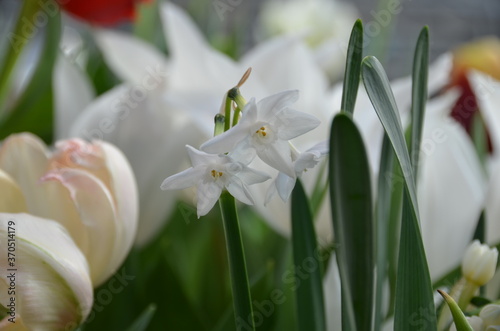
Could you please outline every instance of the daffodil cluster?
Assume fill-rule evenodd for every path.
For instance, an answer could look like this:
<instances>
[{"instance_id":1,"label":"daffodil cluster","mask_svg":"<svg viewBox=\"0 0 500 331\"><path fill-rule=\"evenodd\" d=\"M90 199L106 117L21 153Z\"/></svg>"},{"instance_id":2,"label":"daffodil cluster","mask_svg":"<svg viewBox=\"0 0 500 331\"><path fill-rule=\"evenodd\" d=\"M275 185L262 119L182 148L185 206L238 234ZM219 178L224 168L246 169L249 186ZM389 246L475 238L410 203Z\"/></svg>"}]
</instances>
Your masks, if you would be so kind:
<instances>
[{"instance_id":1,"label":"daffodil cluster","mask_svg":"<svg viewBox=\"0 0 500 331\"><path fill-rule=\"evenodd\" d=\"M316 128L321 123L316 117L293 109L292 106L299 98L298 90L281 92L267 97L258 102L253 98L247 103L238 102L241 107L241 118L233 127L202 144L200 150L188 145L186 146L192 163L192 167L164 180L160 187L164 190L182 189L197 186L197 211L198 217L208 214L219 198L222 190L226 189L238 200L247 204L254 205L254 199L248 186L263 183L273 177L263 169L271 167L279 172L269 187L266 200L270 199L277 192L284 201L288 199L298 177L308 168L314 167L318 162L320 157L326 154L326 143L320 143L303 153L298 152L289 141ZM264 165L256 169L249 167L251 163ZM238 119L239 107L233 117Z\"/></svg>"}]
</instances>

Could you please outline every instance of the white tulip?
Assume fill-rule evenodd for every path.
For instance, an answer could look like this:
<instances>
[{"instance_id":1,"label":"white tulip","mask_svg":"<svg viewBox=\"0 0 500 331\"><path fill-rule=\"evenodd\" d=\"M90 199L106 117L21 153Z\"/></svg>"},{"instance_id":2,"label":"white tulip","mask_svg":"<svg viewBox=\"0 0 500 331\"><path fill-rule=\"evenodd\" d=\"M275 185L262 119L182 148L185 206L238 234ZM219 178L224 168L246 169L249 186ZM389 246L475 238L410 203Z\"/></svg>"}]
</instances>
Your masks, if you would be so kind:
<instances>
[{"instance_id":1,"label":"white tulip","mask_svg":"<svg viewBox=\"0 0 500 331\"><path fill-rule=\"evenodd\" d=\"M488 283L492 278L495 272L497 263L498 251L495 247L491 249L488 245L481 245L478 240L475 240L467 249L462 262L462 274L466 280L478 286L482 286Z\"/></svg>"},{"instance_id":2,"label":"white tulip","mask_svg":"<svg viewBox=\"0 0 500 331\"><path fill-rule=\"evenodd\" d=\"M7 314L0 323L0 329L5 330L47 331L54 330L66 330L72 326L76 326L83 322L89 314L93 300L93 290L86 259L63 227L56 222L27 214L18 214L0 213L0 243L1 247L0 264L2 271L0 275L0 308L6 309Z\"/></svg>"},{"instance_id":3,"label":"white tulip","mask_svg":"<svg viewBox=\"0 0 500 331\"><path fill-rule=\"evenodd\" d=\"M13 187L11 200L16 200L16 205L10 206L0 201L0 212L23 212L57 221L65 227L88 260L93 283L95 288L116 272L130 250L136 234L138 207L137 189L131 169L122 153L112 145L102 142L86 143L77 139L57 142L55 151L51 153L40 139L30 134L16 134L6 139L0 149L0 169L8 179L1 185Z\"/></svg>"}]
</instances>

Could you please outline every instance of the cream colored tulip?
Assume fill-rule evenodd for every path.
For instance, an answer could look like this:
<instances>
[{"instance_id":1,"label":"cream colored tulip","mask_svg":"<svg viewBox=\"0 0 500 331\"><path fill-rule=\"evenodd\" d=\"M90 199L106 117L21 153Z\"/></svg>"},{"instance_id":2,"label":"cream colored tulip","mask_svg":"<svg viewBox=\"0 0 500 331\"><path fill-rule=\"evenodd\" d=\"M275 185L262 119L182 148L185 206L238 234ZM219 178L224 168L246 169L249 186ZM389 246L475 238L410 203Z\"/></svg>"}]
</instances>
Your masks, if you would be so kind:
<instances>
[{"instance_id":1,"label":"cream colored tulip","mask_svg":"<svg viewBox=\"0 0 500 331\"><path fill-rule=\"evenodd\" d=\"M93 291L87 261L67 232L61 225L53 221L22 213L16 214L0 213L0 267L2 271L0 275L0 310L8 312L0 322L0 330L34 331L67 330L69 325L78 325L84 321L89 314L93 300Z\"/></svg>"},{"instance_id":2,"label":"cream colored tulip","mask_svg":"<svg viewBox=\"0 0 500 331\"><path fill-rule=\"evenodd\" d=\"M110 144L98 141L90 144L78 139L62 141L56 144L56 149L52 154L40 139L30 134L11 135L0 148L0 169L1 177L0 187L10 187L7 199L0 201L0 212L17 212L24 211L30 214L54 220L64 226L88 260L92 280L95 287L101 284L117 270L130 250L136 234L138 213L138 200L136 184L129 164L120 151Z\"/></svg>"},{"instance_id":3,"label":"cream colored tulip","mask_svg":"<svg viewBox=\"0 0 500 331\"><path fill-rule=\"evenodd\" d=\"M482 286L488 283L493 277L496 269L498 254L498 250L495 248L491 248L487 245L482 245L477 239L467 248L462 264L462 273L466 280L478 286Z\"/></svg>"}]
</instances>

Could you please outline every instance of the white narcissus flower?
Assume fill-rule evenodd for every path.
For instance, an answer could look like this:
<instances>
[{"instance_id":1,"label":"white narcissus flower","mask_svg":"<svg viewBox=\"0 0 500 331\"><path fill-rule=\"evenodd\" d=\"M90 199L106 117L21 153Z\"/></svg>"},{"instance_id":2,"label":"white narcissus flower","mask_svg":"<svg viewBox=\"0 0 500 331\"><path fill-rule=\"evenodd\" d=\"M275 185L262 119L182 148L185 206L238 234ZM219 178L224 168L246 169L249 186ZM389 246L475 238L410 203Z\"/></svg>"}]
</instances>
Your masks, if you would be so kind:
<instances>
[{"instance_id":1,"label":"white narcissus flower","mask_svg":"<svg viewBox=\"0 0 500 331\"><path fill-rule=\"evenodd\" d=\"M205 215L211 210L219 198L223 189L227 189L230 194L240 201L250 205L254 204L254 200L247 186L263 182L271 178L267 174L251 169L245 164L234 159L229 155L208 154L198 150L190 146L186 146L192 163L192 167L177 174L166 178L161 185L161 190L172 190L183 189L194 186L197 186L197 211L198 217Z\"/></svg>"},{"instance_id":2,"label":"white narcissus flower","mask_svg":"<svg viewBox=\"0 0 500 331\"><path fill-rule=\"evenodd\" d=\"M118 146L128 158L137 177L140 195L140 223L136 243L141 246L151 240L170 215L180 195L174 191L158 194L155 183L161 183L165 176L165 169L181 172L188 160L182 157L184 145L198 146L213 135L213 117L219 109L221 97L238 82L244 72L251 66L252 75L241 89L243 95L259 100L266 96L288 89L299 89L302 97L297 101L296 108L314 115L321 120L320 126L308 135L294 139L293 143L301 150L327 138L332 108L328 100L328 80L315 62L312 53L299 38L283 37L258 45L237 63L211 47L186 13L171 3L164 3L159 7L170 55L168 59L148 44L126 34L97 29L95 36L109 66L125 83L102 95L88 106L71 126L70 135L89 139L102 138ZM265 190L257 199L255 206L280 233L287 235L290 231L289 221L284 214L286 207L280 206L268 213L262 206L265 195ZM327 218L318 221L319 232L331 238L331 221ZM312 192L312 183L304 182L307 191ZM156 147L160 144L164 152L159 154ZM155 86L151 84L155 78L160 83Z\"/></svg>"},{"instance_id":3,"label":"white narcissus flower","mask_svg":"<svg viewBox=\"0 0 500 331\"><path fill-rule=\"evenodd\" d=\"M27 214L13 214L0 212L0 242L2 246L2 253L0 257L0 267L3 271L0 275L0 309L8 314L0 321L0 330L67 330L82 323L89 314L93 301L93 290L86 259L63 227L56 222ZM13 247L12 254L13 260L8 258L7 247Z\"/></svg>"},{"instance_id":4,"label":"white narcissus flower","mask_svg":"<svg viewBox=\"0 0 500 331\"><path fill-rule=\"evenodd\" d=\"M122 153L112 145L104 142L87 143L78 139L61 141L56 144L56 149L52 154L40 139L30 134L15 134L6 139L0 149L0 168L9 179L8 183L12 188L12 196L17 202L14 208L0 202L0 212L24 212L56 221L64 226L89 262L91 277L95 288L116 272L130 250L136 234L138 207L137 187L131 169Z\"/></svg>"},{"instance_id":5,"label":"white narcissus flower","mask_svg":"<svg viewBox=\"0 0 500 331\"><path fill-rule=\"evenodd\" d=\"M483 286L491 280L495 272L497 263L498 251L495 247L491 249L488 245L483 245L477 240L475 240L468 248L464 256L462 266L462 274L466 280L478 286Z\"/></svg>"},{"instance_id":6,"label":"white narcissus flower","mask_svg":"<svg viewBox=\"0 0 500 331\"><path fill-rule=\"evenodd\" d=\"M298 91L285 91L263 99L257 104L253 98L243 109L240 121L234 127L202 144L201 149L211 153L221 153L230 152L237 147L244 150L253 148L260 159L267 164L291 177L295 178L296 174L292 162L289 140L297 137L317 127L321 122L314 116L291 109L290 105L298 99Z\"/></svg>"},{"instance_id":7,"label":"white narcissus flower","mask_svg":"<svg viewBox=\"0 0 500 331\"><path fill-rule=\"evenodd\" d=\"M287 202L296 183L297 178L301 176L307 170L315 167L319 163L320 159L328 153L328 145L327 141L319 143L302 153L298 154L293 162L294 170L297 177L291 177L282 172L280 172L269 188L266 197L266 204L270 202L274 195L277 193L284 202Z\"/></svg>"}]
</instances>

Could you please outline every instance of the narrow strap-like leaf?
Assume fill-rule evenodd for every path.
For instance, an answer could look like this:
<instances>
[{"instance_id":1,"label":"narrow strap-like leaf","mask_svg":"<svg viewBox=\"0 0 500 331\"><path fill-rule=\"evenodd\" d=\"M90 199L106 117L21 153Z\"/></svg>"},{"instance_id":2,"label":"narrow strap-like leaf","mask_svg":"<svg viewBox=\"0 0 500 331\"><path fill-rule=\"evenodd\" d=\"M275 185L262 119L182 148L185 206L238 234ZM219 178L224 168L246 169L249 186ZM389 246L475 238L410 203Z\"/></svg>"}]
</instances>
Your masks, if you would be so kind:
<instances>
[{"instance_id":1,"label":"narrow strap-like leaf","mask_svg":"<svg viewBox=\"0 0 500 331\"><path fill-rule=\"evenodd\" d=\"M355 23L352 30L347 51L345 72L343 86L341 106L341 110L353 114L360 80L360 75L362 55L363 45L363 27L362 22L359 18Z\"/></svg>"},{"instance_id":2,"label":"narrow strap-like leaf","mask_svg":"<svg viewBox=\"0 0 500 331\"><path fill-rule=\"evenodd\" d=\"M371 330L373 307L374 277L374 247L373 216L370 178L368 161L362 138L358 129L349 115L339 113L333 120L330 139L330 149L329 176L333 225L335 236L336 254L342 286L342 319L343 330Z\"/></svg>"},{"instance_id":3,"label":"narrow strap-like leaf","mask_svg":"<svg viewBox=\"0 0 500 331\"><path fill-rule=\"evenodd\" d=\"M473 329L468 322L464 314L458 305L451 296L450 296L446 293L440 290L438 290L438 291L444 299L451 311L453 318L457 331L474 331Z\"/></svg>"},{"instance_id":4,"label":"narrow strap-like leaf","mask_svg":"<svg viewBox=\"0 0 500 331\"><path fill-rule=\"evenodd\" d=\"M419 159L419 152L425 113L425 109L427 98L428 63L429 53L429 37L428 28L424 27L419 36L416 47L414 56L412 82L411 131L411 143L410 154L413 167L414 175L417 176Z\"/></svg>"},{"instance_id":5,"label":"narrow strap-like leaf","mask_svg":"<svg viewBox=\"0 0 500 331\"><path fill-rule=\"evenodd\" d=\"M292 239L294 263L295 267L306 273L307 277L301 278L300 283L296 290L298 327L298 331L326 331L326 323L324 307L322 280L322 262L317 259L318 248L317 244L315 231L308 200L302 185L298 179L292 194L292 202L291 206L292 218Z\"/></svg>"},{"instance_id":6,"label":"narrow strap-like leaf","mask_svg":"<svg viewBox=\"0 0 500 331\"><path fill-rule=\"evenodd\" d=\"M436 317L431 282L426 258L419 226L419 216L415 185L412 165L405 141L399 114L388 79L379 61L373 57L367 57L363 60L362 69L362 76L367 92L394 150L398 162L402 170L405 187L403 202L403 211L401 229L396 290L395 314L394 331L428 330L437 330Z\"/></svg>"},{"instance_id":7,"label":"narrow strap-like leaf","mask_svg":"<svg viewBox=\"0 0 500 331\"><path fill-rule=\"evenodd\" d=\"M254 331L253 313L246 264L243 245L234 197L225 190L221 195L219 202L221 210L224 227L229 265L235 317L236 325L247 325Z\"/></svg>"}]
</instances>

